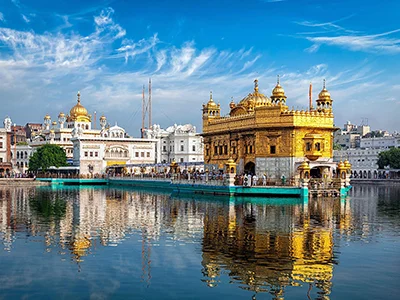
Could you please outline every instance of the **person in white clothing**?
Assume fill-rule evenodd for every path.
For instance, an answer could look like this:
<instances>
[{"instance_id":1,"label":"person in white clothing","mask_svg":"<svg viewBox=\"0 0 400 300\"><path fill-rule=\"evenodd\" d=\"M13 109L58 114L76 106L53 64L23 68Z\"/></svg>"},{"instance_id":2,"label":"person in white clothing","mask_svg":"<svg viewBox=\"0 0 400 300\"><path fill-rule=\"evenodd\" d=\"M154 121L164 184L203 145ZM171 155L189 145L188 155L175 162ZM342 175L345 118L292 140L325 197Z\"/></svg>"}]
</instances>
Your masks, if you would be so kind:
<instances>
[{"instance_id":1,"label":"person in white clothing","mask_svg":"<svg viewBox=\"0 0 400 300\"><path fill-rule=\"evenodd\" d=\"M254 174L252 180L253 186L256 186L258 181L258 176L257 178L256 174Z\"/></svg>"},{"instance_id":2,"label":"person in white clothing","mask_svg":"<svg viewBox=\"0 0 400 300\"><path fill-rule=\"evenodd\" d=\"M266 180L267 178L265 172L262 177L262 182L263 186L266 186Z\"/></svg>"},{"instance_id":3,"label":"person in white clothing","mask_svg":"<svg viewBox=\"0 0 400 300\"><path fill-rule=\"evenodd\" d=\"M248 181L248 186L252 186L252 178L251 174L249 174L247 175Z\"/></svg>"}]
</instances>

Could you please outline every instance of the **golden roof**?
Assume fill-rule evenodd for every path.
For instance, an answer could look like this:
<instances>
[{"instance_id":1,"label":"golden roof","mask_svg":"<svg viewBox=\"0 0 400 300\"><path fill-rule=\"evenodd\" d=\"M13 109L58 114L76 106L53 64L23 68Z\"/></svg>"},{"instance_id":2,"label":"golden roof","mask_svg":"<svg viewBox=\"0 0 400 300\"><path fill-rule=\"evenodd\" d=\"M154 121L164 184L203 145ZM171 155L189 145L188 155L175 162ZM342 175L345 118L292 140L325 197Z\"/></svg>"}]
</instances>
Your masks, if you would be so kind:
<instances>
[{"instance_id":1,"label":"golden roof","mask_svg":"<svg viewBox=\"0 0 400 300\"><path fill-rule=\"evenodd\" d=\"M230 104L229 103L230 109L233 109L236 105L234 101L233 102L233 98L232 97Z\"/></svg>"},{"instance_id":2,"label":"golden roof","mask_svg":"<svg viewBox=\"0 0 400 300\"><path fill-rule=\"evenodd\" d=\"M331 96L330 94L326 88L326 82L324 78L324 81L323 88L319 94L318 98L320 98L317 100L331 100Z\"/></svg>"},{"instance_id":3,"label":"golden roof","mask_svg":"<svg viewBox=\"0 0 400 300\"><path fill-rule=\"evenodd\" d=\"M78 117L89 117L88 114L88 113L85 107L81 105L80 98L80 92L78 92L77 97L78 97L77 104L70 110L70 114L71 118L75 119Z\"/></svg>"},{"instance_id":4,"label":"golden roof","mask_svg":"<svg viewBox=\"0 0 400 300\"><path fill-rule=\"evenodd\" d=\"M347 159L344 161L344 165L345 167L350 169L351 168L351 164Z\"/></svg>"},{"instance_id":5,"label":"golden roof","mask_svg":"<svg viewBox=\"0 0 400 300\"><path fill-rule=\"evenodd\" d=\"M254 81L255 86L254 87L254 92L249 94L243 99L238 103L238 106L241 106L250 111L254 109L254 107L257 107L266 105L267 103L271 103L271 101L268 97L263 94L259 92L258 84L258 80L256 78Z\"/></svg>"},{"instance_id":6,"label":"golden roof","mask_svg":"<svg viewBox=\"0 0 400 300\"><path fill-rule=\"evenodd\" d=\"M46 116L43 118L46 120L50 120L51 118L47 113Z\"/></svg>"},{"instance_id":7,"label":"golden roof","mask_svg":"<svg viewBox=\"0 0 400 300\"><path fill-rule=\"evenodd\" d=\"M338 165L339 168L344 168L345 166L345 165L341 160Z\"/></svg>"},{"instance_id":8,"label":"golden roof","mask_svg":"<svg viewBox=\"0 0 400 300\"><path fill-rule=\"evenodd\" d=\"M285 93L284 90L280 84L279 75L278 76L277 85L275 87L272 92L272 96L277 97L285 97Z\"/></svg>"},{"instance_id":9,"label":"golden roof","mask_svg":"<svg viewBox=\"0 0 400 300\"><path fill-rule=\"evenodd\" d=\"M60 118L65 116L66 115L62 112L60 112L58 117Z\"/></svg>"},{"instance_id":10,"label":"golden roof","mask_svg":"<svg viewBox=\"0 0 400 300\"><path fill-rule=\"evenodd\" d=\"M308 170L310 169L310 167L307 161L303 161L301 165L300 164L299 169Z\"/></svg>"},{"instance_id":11,"label":"golden roof","mask_svg":"<svg viewBox=\"0 0 400 300\"><path fill-rule=\"evenodd\" d=\"M210 91L210 99L207 104L207 108L218 108L218 104L215 103L212 98L212 91Z\"/></svg>"},{"instance_id":12,"label":"golden roof","mask_svg":"<svg viewBox=\"0 0 400 300\"><path fill-rule=\"evenodd\" d=\"M105 120L106 118L103 114L100 118L100 120Z\"/></svg>"}]
</instances>

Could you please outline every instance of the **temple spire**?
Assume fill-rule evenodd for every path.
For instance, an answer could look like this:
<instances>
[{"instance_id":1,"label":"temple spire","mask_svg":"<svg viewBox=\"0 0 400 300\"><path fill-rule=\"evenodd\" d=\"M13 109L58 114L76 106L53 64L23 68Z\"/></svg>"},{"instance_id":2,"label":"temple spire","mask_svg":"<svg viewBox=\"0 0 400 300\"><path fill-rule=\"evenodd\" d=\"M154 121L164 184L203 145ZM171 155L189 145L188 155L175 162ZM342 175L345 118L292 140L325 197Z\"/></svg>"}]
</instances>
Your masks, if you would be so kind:
<instances>
[{"instance_id":1,"label":"temple spire","mask_svg":"<svg viewBox=\"0 0 400 300\"><path fill-rule=\"evenodd\" d=\"M210 91L210 100L212 100L212 91Z\"/></svg>"},{"instance_id":2,"label":"temple spire","mask_svg":"<svg viewBox=\"0 0 400 300\"><path fill-rule=\"evenodd\" d=\"M78 100L77 100L79 104L80 102L80 91L78 91L77 96Z\"/></svg>"},{"instance_id":3,"label":"temple spire","mask_svg":"<svg viewBox=\"0 0 400 300\"><path fill-rule=\"evenodd\" d=\"M323 89L326 89L326 79L323 79Z\"/></svg>"},{"instance_id":4,"label":"temple spire","mask_svg":"<svg viewBox=\"0 0 400 300\"><path fill-rule=\"evenodd\" d=\"M277 75L277 85L280 85L280 75Z\"/></svg>"},{"instance_id":5,"label":"temple spire","mask_svg":"<svg viewBox=\"0 0 400 300\"><path fill-rule=\"evenodd\" d=\"M255 79L254 82L255 85L254 90L256 92L258 92L258 79Z\"/></svg>"}]
</instances>

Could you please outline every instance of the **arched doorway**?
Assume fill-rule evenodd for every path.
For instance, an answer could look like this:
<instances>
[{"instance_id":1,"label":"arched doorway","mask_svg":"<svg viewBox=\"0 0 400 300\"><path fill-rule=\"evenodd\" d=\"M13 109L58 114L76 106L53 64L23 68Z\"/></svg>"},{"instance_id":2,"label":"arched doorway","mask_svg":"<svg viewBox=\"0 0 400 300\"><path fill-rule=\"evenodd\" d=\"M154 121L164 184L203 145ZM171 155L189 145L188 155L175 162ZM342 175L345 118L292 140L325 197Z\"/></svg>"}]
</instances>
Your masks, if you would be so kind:
<instances>
[{"instance_id":1,"label":"arched doorway","mask_svg":"<svg viewBox=\"0 0 400 300\"><path fill-rule=\"evenodd\" d=\"M250 174L248 173L252 174L255 174L255 164L253 162L249 162L245 165L244 170L246 174Z\"/></svg>"},{"instance_id":2,"label":"arched doorway","mask_svg":"<svg viewBox=\"0 0 400 300\"><path fill-rule=\"evenodd\" d=\"M321 178L322 176L321 171L319 167L315 167L310 170L310 174L311 178Z\"/></svg>"}]
</instances>

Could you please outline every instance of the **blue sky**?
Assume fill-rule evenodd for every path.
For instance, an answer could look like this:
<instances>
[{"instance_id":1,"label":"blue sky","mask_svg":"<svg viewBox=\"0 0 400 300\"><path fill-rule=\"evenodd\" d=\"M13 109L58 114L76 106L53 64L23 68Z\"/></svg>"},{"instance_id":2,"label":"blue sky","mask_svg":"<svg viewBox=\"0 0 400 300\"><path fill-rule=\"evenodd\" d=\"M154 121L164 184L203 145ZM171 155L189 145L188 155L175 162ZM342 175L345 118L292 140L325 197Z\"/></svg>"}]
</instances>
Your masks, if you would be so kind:
<instances>
[{"instance_id":1,"label":"blue sky","mask_svg":"<svg viewBox=\"0 0 400 300\"><path fill-rule=\"evenodd\" d=\"M44 115L49 113L54 121L60 111L67 113L76 102L76 92L80 90L82 103L92 114L96 111L98 117L104 113L110 122L125 127L131 135L138 136L141 123L141 101L142 87L152 77L153 122L165 127L175 124L192 123L201 131L201 105L208 100L211 89L215 101L220 102L223 114L228 114L231 97L237 102L253 90L253 79L258 78L261 91L269 96L279 74L288 99L286 104L297 109L307 108L309 82L313 83L313 98L316 99L324 78L334 101L335 124L340 127L349 119L357 125L366 120L373 129L400 130L398 114L400 110L400 23L399 19L400 1L317 0L179 1L86 1L0 0L0 74L1 116L10 115L14 122L21 124L28 122L42 122Z\"/></svg>"}]
</instances>

